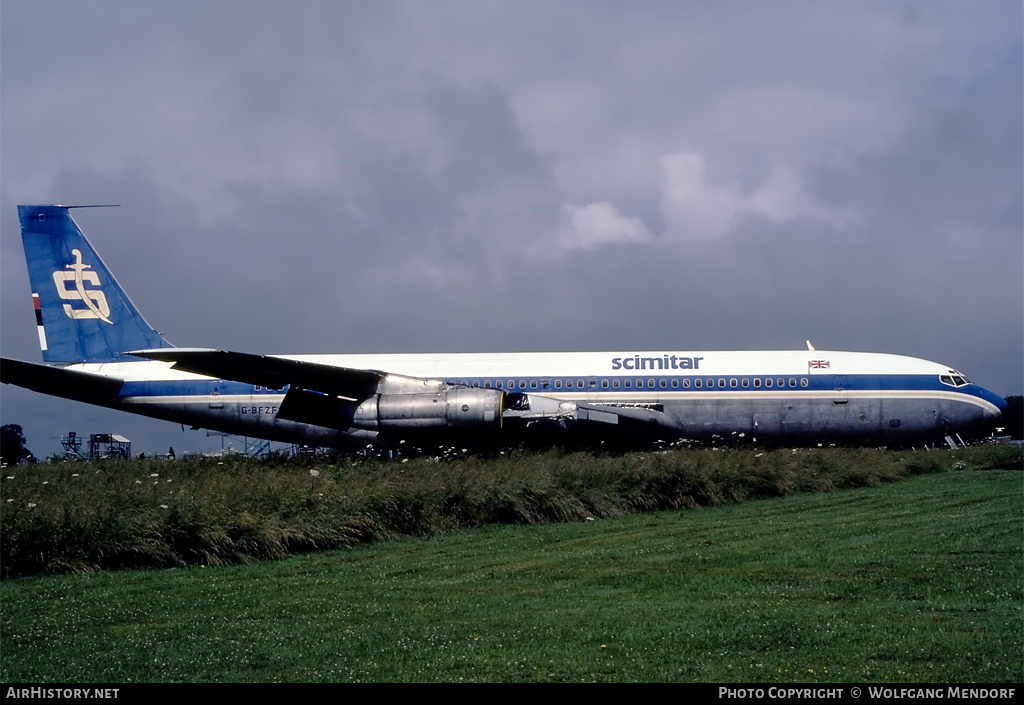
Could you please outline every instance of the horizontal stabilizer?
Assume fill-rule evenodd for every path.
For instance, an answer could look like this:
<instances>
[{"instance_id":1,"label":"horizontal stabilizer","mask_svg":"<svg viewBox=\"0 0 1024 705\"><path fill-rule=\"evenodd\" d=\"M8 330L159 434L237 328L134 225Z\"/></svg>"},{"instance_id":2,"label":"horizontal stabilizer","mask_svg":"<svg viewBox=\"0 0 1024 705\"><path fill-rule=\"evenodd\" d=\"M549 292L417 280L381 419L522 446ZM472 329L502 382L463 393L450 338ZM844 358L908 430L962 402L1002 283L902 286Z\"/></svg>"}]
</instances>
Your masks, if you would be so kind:
<instances>
[{"instance_id":1,"label":"horizontal stabilizer","mask_svg":"<svg viewBox=\"0 0 1024 705\"><path fill-rule=\"evenodd\" d=\"M14 385L49 395L75 400L102 404L104 400L116 399L124 383L121 379L3 358L0 362L0 382Z\"/></svg>"},{"instance_id":2,"label":"horizontal stabilizer","mask_svg":"<svg viewBox=\"0 0 1024 705\"><path fill-rule=\"evenodd\" d=\"M377 371L347 368L262 355L209 349L168 348L164 349L132 351L132 355L171 363L175 369L211 377L263 386L270 389L281 389L290 385L351 399L361 399L373 394L385 374Z\"/></svg>"}]
</instances>

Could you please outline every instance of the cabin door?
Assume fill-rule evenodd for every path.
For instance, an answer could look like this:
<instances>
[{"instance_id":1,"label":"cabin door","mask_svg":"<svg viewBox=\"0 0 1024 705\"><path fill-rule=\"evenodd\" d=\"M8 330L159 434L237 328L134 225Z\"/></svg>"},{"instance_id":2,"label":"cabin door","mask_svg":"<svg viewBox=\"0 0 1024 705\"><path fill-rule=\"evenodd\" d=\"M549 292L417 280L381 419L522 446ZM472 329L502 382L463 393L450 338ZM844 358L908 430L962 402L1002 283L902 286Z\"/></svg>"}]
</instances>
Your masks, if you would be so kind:
<instances>
[{"instance_id":1,"label":"cabin door","mask_svg":"<svg viewBox=\"0 0 1024 705\"><path fill-rule=\"evenodd\" d=\"M834 405L847 405L849 402L849 398L846 375L833 375L833 401Z\"/></svg>"}]
</instances>

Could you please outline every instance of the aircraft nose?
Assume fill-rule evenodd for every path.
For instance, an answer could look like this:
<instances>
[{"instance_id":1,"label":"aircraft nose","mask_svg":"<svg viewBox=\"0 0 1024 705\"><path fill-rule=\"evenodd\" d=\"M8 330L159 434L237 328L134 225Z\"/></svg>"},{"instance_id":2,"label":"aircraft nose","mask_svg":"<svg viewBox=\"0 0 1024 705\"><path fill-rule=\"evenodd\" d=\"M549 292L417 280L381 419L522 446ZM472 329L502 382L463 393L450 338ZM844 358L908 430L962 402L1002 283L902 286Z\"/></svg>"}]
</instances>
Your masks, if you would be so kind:
<instances>
[{"instance_id":1,"label":"aircraft nose","mask_svg":"<svg viewBox=\"0 0 1024 705\"><path fill-rule=\"evenodd\" d=\"M986 419L994 420L1000 417L1006 409L1008 405L1004 398L984 388L979 388L979 395L986 401L990 402L995 408L995 410L989 409L985 410Z\"/></svg>"}]
</instances>

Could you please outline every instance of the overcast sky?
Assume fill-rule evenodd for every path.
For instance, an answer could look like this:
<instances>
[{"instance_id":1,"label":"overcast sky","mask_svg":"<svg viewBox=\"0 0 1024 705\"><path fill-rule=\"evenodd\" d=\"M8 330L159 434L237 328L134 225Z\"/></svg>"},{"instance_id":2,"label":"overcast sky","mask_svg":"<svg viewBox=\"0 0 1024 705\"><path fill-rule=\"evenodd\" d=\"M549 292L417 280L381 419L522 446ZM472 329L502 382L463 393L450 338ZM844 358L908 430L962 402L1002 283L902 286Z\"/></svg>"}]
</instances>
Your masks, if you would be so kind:
<instances>
[{"instance_id":1,"label":"overcast sky","mask_svg":"<svg viewBox=\"0 0 1024 705\"><path fill-rule=\"evenodd\" d=\"M476 0L416 2L3 0L0 10L0 349L5 357L40 361L15 205L25 203L120 203L121 208L74 211L74 216L150 323L175 344L269 353L802 348L808 337L820 348L902 353L946 363L1003 396L1024 391L1024 234L1022 8L1019 0L967 2L489 2ZM119 432L133 439L135 450L217 448L220 442L175 426L4 387L0 388L2 423L20 423L36 455L56 453L61 433Z\"/></svg>"}]
</instances>

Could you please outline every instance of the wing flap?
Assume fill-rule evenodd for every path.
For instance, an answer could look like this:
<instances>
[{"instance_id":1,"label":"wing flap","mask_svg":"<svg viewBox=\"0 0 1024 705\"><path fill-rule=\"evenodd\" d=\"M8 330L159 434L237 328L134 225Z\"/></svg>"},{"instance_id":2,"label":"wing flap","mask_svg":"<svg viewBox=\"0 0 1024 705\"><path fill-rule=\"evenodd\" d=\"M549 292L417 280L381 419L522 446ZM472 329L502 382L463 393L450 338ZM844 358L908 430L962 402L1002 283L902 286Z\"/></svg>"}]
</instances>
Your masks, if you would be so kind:
<instances>
[{"instance_id":1,"label":"wing flap","mask_svg":"<svg viewBox=\"0 0 1024 705\"><path fill-rule=\"evenodd\" d=\"M676 429L676 423L663 410L656 408L580 403L578 405L580 414L579 419L605 423L620 424L624 422Z\"/></svg>"},{"instance_id":2,"label":"wing flap","mask_svg":"<svg viewBox=\"0 0 1024 705\"><path fill-rule=\"evenodd\" d=\"M340 429L352 428L356 403L339 399L335 396L305 390L294 386L286 394L277 415L280 419Z\"/></svg>"}]
</instances>

